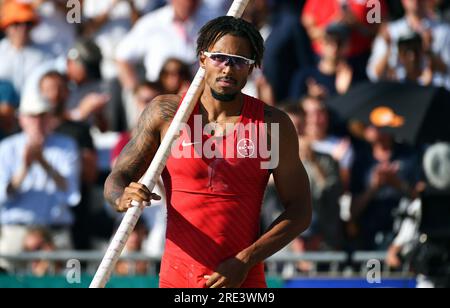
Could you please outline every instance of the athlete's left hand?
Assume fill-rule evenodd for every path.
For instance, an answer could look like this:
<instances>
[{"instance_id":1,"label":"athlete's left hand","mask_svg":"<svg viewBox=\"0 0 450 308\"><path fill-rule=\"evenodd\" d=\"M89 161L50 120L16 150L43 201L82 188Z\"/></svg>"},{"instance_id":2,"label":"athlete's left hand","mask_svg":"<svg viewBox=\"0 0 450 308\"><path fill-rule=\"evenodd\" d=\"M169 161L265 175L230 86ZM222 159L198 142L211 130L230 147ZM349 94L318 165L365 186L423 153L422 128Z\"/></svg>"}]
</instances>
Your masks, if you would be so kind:
<instances>
[{"instance_id":1,"label":"athlete's left hand","mask_svg":"<svg viewBox=\"0 0 450 308\"><path fill-rule=\"evenodd\" d=\"M214 273L210 276L205 276L206 280L207 278L206 287L211 288L236 288L240 287L245 280L250 269L248 265L242 261L235 257L223 262L219 265Z\"/></svg>"}]
</instances>

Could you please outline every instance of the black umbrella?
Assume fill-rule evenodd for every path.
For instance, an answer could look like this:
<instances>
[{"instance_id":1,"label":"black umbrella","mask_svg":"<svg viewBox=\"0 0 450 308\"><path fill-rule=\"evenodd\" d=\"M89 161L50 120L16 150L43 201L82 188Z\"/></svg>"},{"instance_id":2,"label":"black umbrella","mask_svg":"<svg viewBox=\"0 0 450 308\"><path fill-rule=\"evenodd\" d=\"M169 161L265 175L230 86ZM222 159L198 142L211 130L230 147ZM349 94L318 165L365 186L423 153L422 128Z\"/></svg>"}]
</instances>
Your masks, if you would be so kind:
<instances>
[{"instance_id":1,"label":"black umbrella","mask_svg":"<svg viewBox=\"0 0 450 308\"><path fill-rule=\"evenodd\" d=\"M357 120L376 126L387 132L392 134L397 141L413 144L421 142L450 141L450 93L444 89L432 87L423 87L415 84L387 82L373 83L365 82L354 87L344 95L331 98L327 103L328 107L344 119Z\"/></svg>"}]
</instances>

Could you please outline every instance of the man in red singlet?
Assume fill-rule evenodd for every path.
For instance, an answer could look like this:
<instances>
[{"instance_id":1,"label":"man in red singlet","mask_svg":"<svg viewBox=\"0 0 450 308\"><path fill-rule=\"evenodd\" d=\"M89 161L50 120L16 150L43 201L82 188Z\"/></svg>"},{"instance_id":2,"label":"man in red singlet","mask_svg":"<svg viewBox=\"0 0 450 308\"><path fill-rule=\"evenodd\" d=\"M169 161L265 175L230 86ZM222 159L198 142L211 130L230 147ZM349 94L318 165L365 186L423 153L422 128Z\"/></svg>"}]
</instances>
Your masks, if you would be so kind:
<instances>
[{"instance_id":1,"label":"man in red singlet","mask_svg":"<svg viewBox=\"0 0 450 308\"><path fill-rule=\"evenodd\" d=\"M240 93L255 66L260 66L264 50L263 41L258 31L244 20L231 17L220 17L211 21L200 30L197 49L201 66L206 70L204 90L194 111L180 137L175 143L163 174L167 197L167 220L166 245L160 272L160 287L247 287L251 288L266 287L263 263L265 259L281 249L308 227L311 219L311 204L308 178L299 157L298 140L294 126L286 114L255 99ZM181 97L173 95L158 96L144 111L133 138L123 150L105 184L105 198L119 211L126 211L131 205L131 201L148 201L159 198L143 185L136 183L147 169L167 131L181 101ZM271 172L285 209L264 234L259 235L259 222L263 195ZM262 150L270 147L270 157Z\"/></svg>"}]
</instances>

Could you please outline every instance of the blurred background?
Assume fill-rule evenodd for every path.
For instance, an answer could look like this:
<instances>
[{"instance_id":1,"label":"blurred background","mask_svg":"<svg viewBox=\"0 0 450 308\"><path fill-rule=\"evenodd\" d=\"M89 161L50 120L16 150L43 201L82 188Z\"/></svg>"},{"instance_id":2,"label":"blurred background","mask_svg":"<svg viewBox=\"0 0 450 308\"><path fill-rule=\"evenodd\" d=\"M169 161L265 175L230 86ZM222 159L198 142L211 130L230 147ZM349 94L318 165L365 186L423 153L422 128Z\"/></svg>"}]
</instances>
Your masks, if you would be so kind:
<instances>
[{"instance_id":1,"label":"blurred background","mask_svg":"<svg viewBox=\"0 0 450 308\"><path fill-rule=\"evenodd\" d=\"M312 225L286 248L267 260L266 267L269 287L450 287L450 281L450 81L450 0L251 0L244 17L258 28L265 40L266 51L262 68L255 71L243 91L287 112L296 127L300 142L299 152L310 178L314 211ZM0 287L87 287L121 218L103 200L103 183L121 150L129 140L141 112L157 95L185 93L198 67L195 51L197 32L209 19L226 14L232 0L61 0L0 0ZM165 233L165 198L146 210L129 240L109 286L156 287ZM282 207L273 184L268 184L260 222L262 232L279 214ZM79 260L81 284L71 284L67 278L73 269L69 260ZM164 195L164 187L159 183L156 193Z\"/></svg>"}]
</instances>

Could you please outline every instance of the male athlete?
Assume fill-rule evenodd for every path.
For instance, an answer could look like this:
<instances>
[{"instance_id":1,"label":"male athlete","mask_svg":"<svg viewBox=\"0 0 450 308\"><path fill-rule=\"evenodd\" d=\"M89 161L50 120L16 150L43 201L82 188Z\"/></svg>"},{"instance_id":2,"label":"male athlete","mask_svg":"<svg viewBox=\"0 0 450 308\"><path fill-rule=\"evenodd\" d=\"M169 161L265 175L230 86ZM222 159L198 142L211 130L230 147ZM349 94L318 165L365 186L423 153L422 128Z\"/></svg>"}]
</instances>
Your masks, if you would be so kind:
<instances>
[{"instance_id":1,"label":"male athlete","mask_svg":"<svg viewBox=\"0 0 450 308\"><path fill-rule=\"evenodd\" d=\"M181 148L189 153L203 153L196 156L174 155L169 156L163 178L167 196L167 221L166 244L160 272L160 287L196 287L211 288L236 287L259 288L266 287L263 263L265 259L281 249L308 227L311 219L311 204L308 178L299 157L298 139L294 126L286 114L255 99L240 93L255 66L260 67L264 51L263 40L258 31L246 21L232 17L220 17L211 21L200 30L197 49L201 65L206 71L205 86L199 101L188 123L190 130L200 129L202 133L200 140L193 139L184 131L173 149ZM181 102L181 96L165 95L155 98L142 115L133 138L123 150L105 184L105 197L119 211L130 209L132 200L141 202L159 198L138 181L149 166ZM262 236L258 233L263 194L271 172L285 209ZM278 164L270 170L261 167L266 158L258 154L257 146L272 138L270 126L273 122L279 124L279 155ZM257 131L238 141L236 130L229 130L230 124L256 127ZM204 126L208 125L213 128L208 130L196 127L194 117L200 118ZM236 153L222 153L226 144L235 144ZM204 149L223 154L213 157L203 154Z\"/></svg>"}]
</instances>

